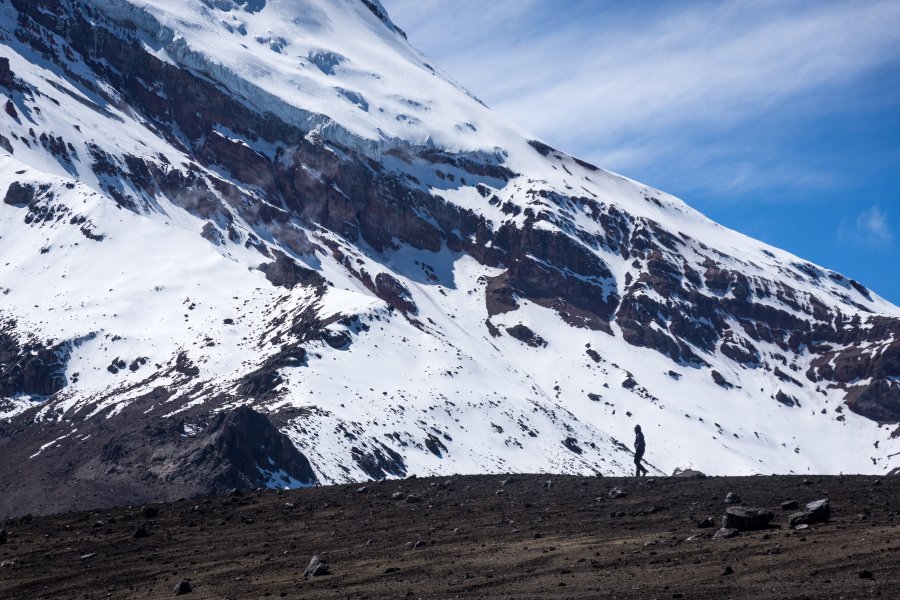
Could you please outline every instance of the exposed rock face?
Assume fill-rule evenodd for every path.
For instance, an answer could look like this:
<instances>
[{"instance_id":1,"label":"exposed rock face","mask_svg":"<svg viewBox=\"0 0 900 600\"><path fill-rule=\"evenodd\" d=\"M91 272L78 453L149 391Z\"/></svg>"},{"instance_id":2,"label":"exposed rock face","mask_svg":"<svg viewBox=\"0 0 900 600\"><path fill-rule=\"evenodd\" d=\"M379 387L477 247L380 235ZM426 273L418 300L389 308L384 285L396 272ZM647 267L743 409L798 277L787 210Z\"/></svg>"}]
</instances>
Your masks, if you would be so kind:
<instances>
[{"instance_id":1,"label":"exposed rock face","mask_svg":"<svg viewBox=\"0 0 900 600\"><path fill-rule=\"evenodd\" d=\"M395 278L386 273L379 273L375 278L374 282L376 294L382 299L392 306L404 313L411 314L416 312L417 308L408 289Z\"/></svg>"},{"instance_id":2,"label":"exposed rock face","mask_svg":"<svg viewBox=\"0 0 900 600\"><path fill-rule=\"evenodd\" d=\"M284 434L278 431L267 417L246 406L242 406L230 411L217 414L204 431L185 444L181 444L173 451L156 451L151 459L156 466L152 469L157 476L172 481L201 482L212 491L261 487L295 487L299 484L312 486L318 481L308 461Z\"/></svg>"},{"instance_id":3,"label":"exposed rock face","mask_svg":"<svg viewBox=\"0 0 900 600\"><path fill-rule=\"evenodd\" d=\"M0 57L0 85L10 90L15 87L14 75L10 67L10 63L8 57Z\"/></svg>"},{"instance_id":4,"label":"exposed rock face","mask_svg":"<svg viewBox=\"0 0 900 600\"><path fill-rule=\"evenodd\" d=\"M17 182L13 182L7 189L4 199L4 203L13 206L24 207L33 201L36 195L36 190L34 185L28 183L24 184Z\"/></svg>"},{"instance_id":5,"label":"exposed rock face","mask_svg":"<svg viewBox=\"0 0 900 600\"><path fill-rule=\"evenodd\" d=\"M66 387L65 367L69 354L69 344L62 344L50 347L33 342L22 345L13 337L14 323L7 323L5 327L6 331L0 330L0 397L11 397L20 394L39 396L49 396Z\"/></svg>"},{"instance_id":6,"label":"exposed rock face","mask_svg":"<svg viewBox=\"0 0 900 600\"><path fill-rule=\"evenodd\" d=\"M300 266L297 262L281 252L277 252L275 256L275 261L261 265L260 269L266 274L266 278L274 285L284 287L290 289L298 285L320 285L324 283L324 280L320 274L310 269Z\"/></svg>"}]
</instances>

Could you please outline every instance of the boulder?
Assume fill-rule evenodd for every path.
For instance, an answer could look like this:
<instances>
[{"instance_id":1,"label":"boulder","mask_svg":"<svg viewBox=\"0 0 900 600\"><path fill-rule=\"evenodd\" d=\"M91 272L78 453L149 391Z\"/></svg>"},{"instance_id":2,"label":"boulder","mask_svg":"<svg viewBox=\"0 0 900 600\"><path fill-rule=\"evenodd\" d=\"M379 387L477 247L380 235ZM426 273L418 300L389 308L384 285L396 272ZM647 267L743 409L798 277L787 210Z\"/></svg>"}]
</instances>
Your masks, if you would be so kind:
<instances>
[{"instance_id":1,"label":"boulder","mask_svg":"<svg viewBox=\"0 0 900 600\"><path fill-rule=\"evenodd\" d=\"M722 528L732 528L742 531L751 531L763 529L767 527L774 517L774 513L768 510L739 506L732 506L727 508L722 522Z\"/></svg>"},{"instance_id":2,"label":"boulder","mask_svg":"<svg viewBox=\"0 0 900 600\"><path fill-rule=\"evenodd\" d=\"M806 505L805 510L790 515L788 524L792 527L796 527L800 525L807 525L827 522L830 518L830 507L828 499L820 499Z\"/></svg>"}]
</instances>

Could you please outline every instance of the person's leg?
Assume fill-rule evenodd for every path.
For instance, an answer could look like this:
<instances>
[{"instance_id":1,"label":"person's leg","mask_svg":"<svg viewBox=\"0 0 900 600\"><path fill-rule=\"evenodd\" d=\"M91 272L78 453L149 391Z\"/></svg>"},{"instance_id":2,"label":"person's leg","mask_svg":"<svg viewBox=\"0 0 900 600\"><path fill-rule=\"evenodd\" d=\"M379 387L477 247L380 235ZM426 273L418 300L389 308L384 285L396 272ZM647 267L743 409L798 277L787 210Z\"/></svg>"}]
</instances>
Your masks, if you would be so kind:
<instances>
[{"instance_id":1,"label":"person's leg","mask_svg":"<svg viewBox=\"0 0 900 600\"><path fill-rule=\"evenodd\" d=\"M638 477L642 474L641 473L642 466L640 463L641 459L641 455L635 455L635 457L634 462L636 466L635 476Z\"/></svg>"}]
</instances>

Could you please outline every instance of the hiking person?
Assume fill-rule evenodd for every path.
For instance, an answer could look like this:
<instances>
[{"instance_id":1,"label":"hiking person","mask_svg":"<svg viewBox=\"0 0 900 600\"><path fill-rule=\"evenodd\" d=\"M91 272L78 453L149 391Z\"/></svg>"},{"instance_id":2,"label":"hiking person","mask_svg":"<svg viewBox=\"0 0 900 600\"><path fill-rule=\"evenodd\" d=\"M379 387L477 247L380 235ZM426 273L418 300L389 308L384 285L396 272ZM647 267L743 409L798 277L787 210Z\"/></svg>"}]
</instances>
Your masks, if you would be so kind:
<instances>
[{"instance_id":1,"label":"hiking person","mask_svg":"<svg viewBox=\"0 0 900 600\"><path fill-rule=\"evenodd\" d=\"M636 471L635 476L647 475L648 471L641 463L645 450L645 440L640 425L636 425L634 429L636 435L635 444L634 460L636 467Z\"/></svg>"}]
</instances>

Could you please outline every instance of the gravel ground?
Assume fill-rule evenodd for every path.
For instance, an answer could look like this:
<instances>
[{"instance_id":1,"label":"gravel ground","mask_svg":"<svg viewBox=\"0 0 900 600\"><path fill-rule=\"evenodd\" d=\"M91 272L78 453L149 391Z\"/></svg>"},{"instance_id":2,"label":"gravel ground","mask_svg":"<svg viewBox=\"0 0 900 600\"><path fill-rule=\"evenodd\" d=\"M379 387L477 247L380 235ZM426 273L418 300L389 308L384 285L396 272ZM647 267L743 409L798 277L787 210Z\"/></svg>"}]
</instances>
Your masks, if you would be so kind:
<instances>
[{"instance_id":1,"label":"gravel ground","mask_svg":"<svg viewBox=\"0 0 900 600\"><path fill-rule=\"evenodd\" d=\"M4 521L0 547L0 598L169 598L181 582L187 598L731 598L900 598L900 478L850 477L655 478L590 478L543 475L510 475L412 479L282 492L266 491L184 500L167 504L128 507ZM770 527L724 539L711 538L721 525L728 491L740 497L738 504L774 511ZM831 520L799 530L787 526L793 510L781 510L784 501L808 502L829 498ZM314 555L327 564L327 574L307 577L303 574ZM697 527L707 516L713 520L712 527Z\"/></svg>"}]
</instances>

